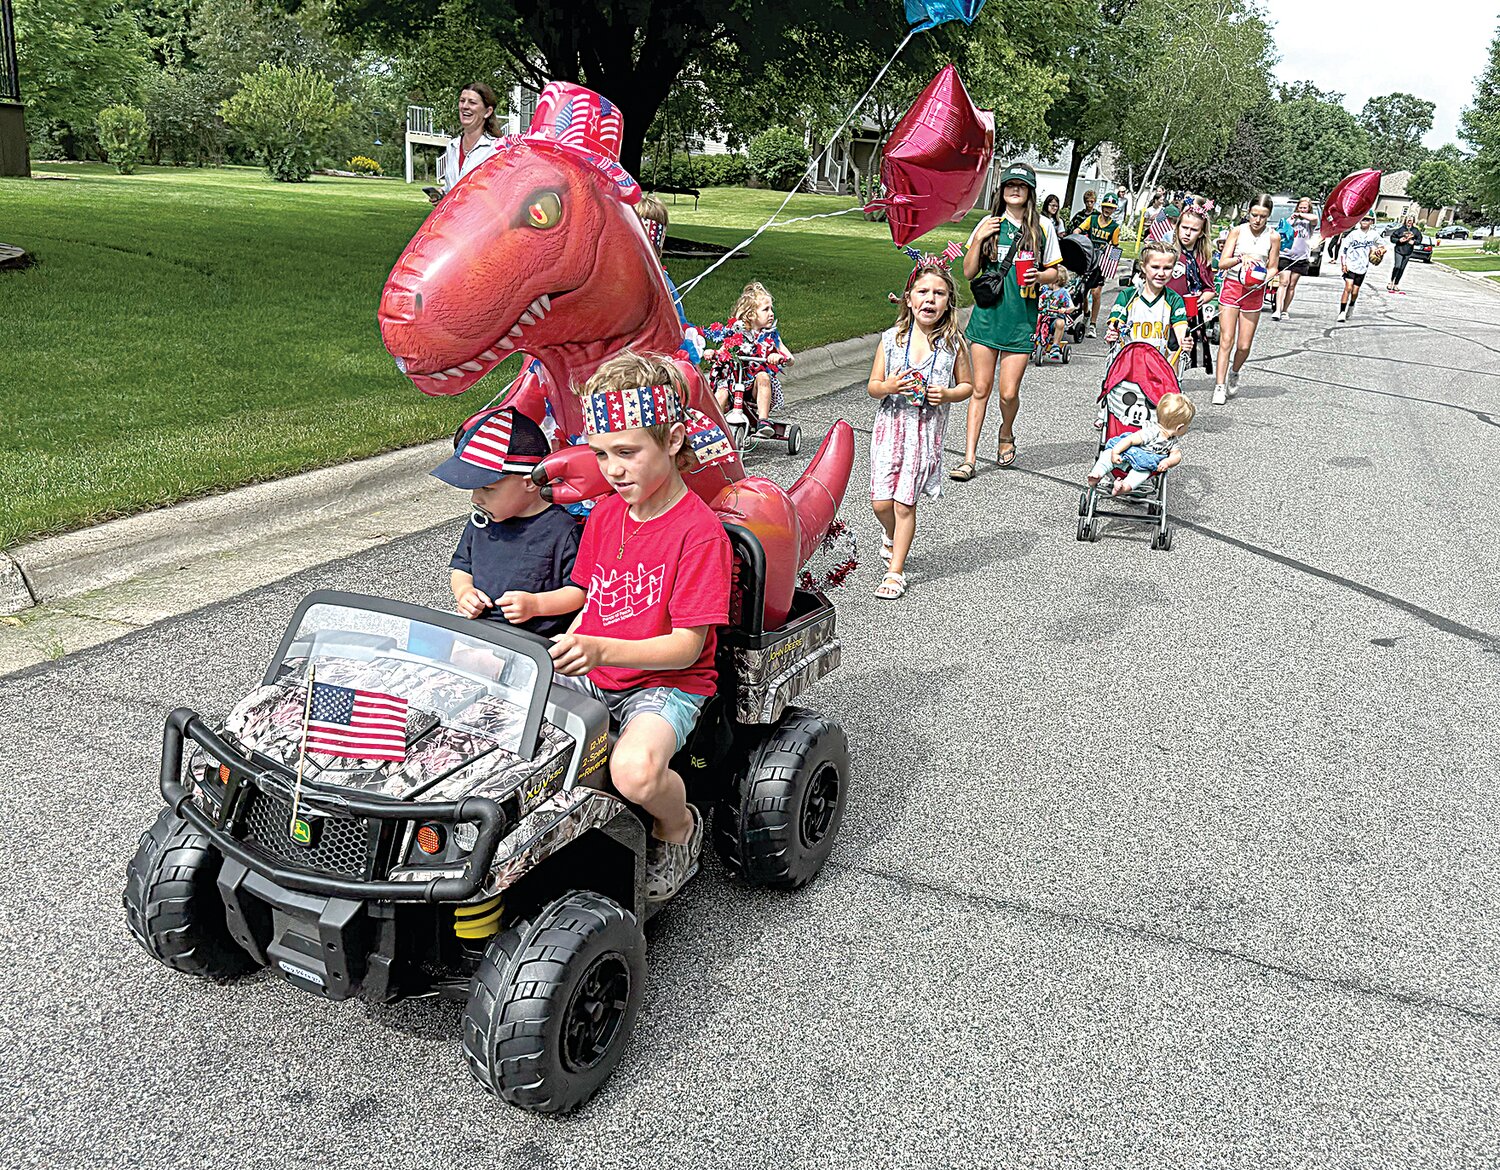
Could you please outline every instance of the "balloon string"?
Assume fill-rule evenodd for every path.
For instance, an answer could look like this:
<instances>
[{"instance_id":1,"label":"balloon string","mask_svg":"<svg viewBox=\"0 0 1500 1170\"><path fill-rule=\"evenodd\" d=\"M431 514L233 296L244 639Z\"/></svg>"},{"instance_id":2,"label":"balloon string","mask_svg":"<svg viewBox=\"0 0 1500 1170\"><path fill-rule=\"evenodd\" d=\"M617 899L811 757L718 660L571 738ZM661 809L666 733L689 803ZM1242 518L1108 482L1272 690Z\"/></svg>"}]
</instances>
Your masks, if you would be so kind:
<instances>
[{"instance_id":1,"label":"balloon string","mask_svg":"<svg viewBox=\"0 0 1500 1170\"><path fill-rule=\"evenodd\" d=\"M863 206L854 206L836 212L822 213L815 214L783 220L778 220L768 226L777 227L818 219L836 217L866 210Z\"/></svg>"},{"instance_id":2,"label":"balloon string","mask_svg":"<svg viewBox=\"0 0 1500 1170\"><path fill-rule=\"evenodd\" d=\"M909 42L922 28L912 28L876 76L864 94L849 111L838 128L829 138L827 144L809 166L809 171L815 173L817 167L848 126L859 109L870 96ZM771 217L749 237L737 244L697 276L686 282L679 289L679 301L695 288L698 283L737 253L755 240L770 227L777 226L777 218L785 209L796 192L795 185ZM810 216L802 218L818 218L821 216ZM798 219L784 222L798 222Z\"/></svg>"}]
</instances>

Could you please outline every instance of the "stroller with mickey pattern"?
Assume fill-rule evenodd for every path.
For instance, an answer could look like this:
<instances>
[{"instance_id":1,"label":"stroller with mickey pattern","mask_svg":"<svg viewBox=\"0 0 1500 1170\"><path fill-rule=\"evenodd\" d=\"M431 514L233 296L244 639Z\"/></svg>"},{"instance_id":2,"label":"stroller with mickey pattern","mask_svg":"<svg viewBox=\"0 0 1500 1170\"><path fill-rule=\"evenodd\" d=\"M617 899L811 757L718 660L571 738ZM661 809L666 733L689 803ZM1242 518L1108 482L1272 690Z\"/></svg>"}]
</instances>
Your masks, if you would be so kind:
<instances>
[{"instance_id":1,"label":"stroller with mickey pattern","mask_svg":"<svg viewBox=\"0 0 1500 1170\"><path fill-rule=\"evenodd\" d=\"M1102 453L1111 439L1136 431L1155 418L1156 405L1163 395L1180 391L1174 367L1152 343L1136 340L1121 347L1108 366L1099 396L1099 410L1095 425L1099 435L1096 456ZM1166 551L1171 549L1173 530L1169 523L1166 470L1156 471L1134 491L1114 497L1109 490L1115 480L1123 478L1129 469L1118 465L1099 484L1088 487L1079 498L1077 540L1093 542L1099 538L1102 518L1155 526L1151 548ZM1117 506L1101 507L1101 500Z\"/></svg>"}]
</instances>

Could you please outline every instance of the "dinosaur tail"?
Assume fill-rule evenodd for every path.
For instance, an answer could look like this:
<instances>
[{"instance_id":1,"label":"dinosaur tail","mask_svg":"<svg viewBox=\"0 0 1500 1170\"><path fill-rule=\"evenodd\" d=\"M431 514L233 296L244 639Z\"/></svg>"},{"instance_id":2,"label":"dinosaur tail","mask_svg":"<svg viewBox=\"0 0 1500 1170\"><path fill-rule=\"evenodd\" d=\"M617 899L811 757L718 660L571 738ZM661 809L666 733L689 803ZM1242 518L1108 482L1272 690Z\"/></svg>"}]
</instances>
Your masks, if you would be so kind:
<instances>
[{"instance_id":1,"label":"dinosaur tail","mask_svg":"<svg viewBox=\"0 0 1500 1170\"><path fill-rule=\"evenodd\" d=\"M800 527L799 567L806 562L824 538L837 513L849 482L854 454L854 437L852 428L846 421L838 420L828 432L805 472L789 489Z\"/></svg>"}]
</instances>

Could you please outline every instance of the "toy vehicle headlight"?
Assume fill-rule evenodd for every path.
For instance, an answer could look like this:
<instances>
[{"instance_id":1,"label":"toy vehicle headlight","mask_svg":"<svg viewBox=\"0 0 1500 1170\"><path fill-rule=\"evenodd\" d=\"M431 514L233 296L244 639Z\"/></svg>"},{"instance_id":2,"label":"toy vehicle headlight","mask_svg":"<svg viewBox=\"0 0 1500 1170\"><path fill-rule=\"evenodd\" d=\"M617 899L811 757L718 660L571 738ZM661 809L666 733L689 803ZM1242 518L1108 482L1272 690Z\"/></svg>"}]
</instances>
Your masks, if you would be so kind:
<instances>
[{"instance_id":1,"label":"toy vehicle headlight","mask_svg":"<svg viewBox=\"0 0 1500 1170\"><path fill-rule=\"evenodd\" d=\"M453 844L459 849L466 853L471 852L478 841L479 831L477 825L471 822L461 821L453 825L451 835Z\"/></svg>"}]
</instances>

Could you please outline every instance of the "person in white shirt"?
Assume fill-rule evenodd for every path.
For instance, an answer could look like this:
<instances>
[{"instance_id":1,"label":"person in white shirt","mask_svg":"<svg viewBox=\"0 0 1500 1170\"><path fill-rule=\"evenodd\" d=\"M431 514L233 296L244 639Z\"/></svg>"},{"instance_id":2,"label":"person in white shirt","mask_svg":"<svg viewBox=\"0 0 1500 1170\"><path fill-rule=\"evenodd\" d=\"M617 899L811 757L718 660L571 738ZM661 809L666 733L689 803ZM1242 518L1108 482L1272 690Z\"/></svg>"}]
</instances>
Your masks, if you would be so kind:
<instances>
[{"instance_id":1,"label":"person in white shirt","mask_svg":"<svg viewBox=\"0 0 1500 1170\"><path fill-rule=\"evenodd\" d=\"M438 185L436 189L428 189L429 200L435 204L460 178L493 154L500 131L495 116L496 96L490 86L483 82L475 82L463 87L457 100L461 133L450 140L438 165Z\"/></svg>"},{"instance_id":2,"label":"person in white shirt","mask_svg":"<svg viewBox=\"0 0 1500 1170\"><path fill-rule=\"evenodd\" d=\"M1340 258L1344 279L1344 285L1337 321L1344 322L1351 315L1365 276L1372 264L1378 264L1383 257L1384 250L1377 235L1373 230L1374 216L1368 212L1361 217L1358 227L1350 231L1343 237Z\"/></svg>"}]
</instances>

